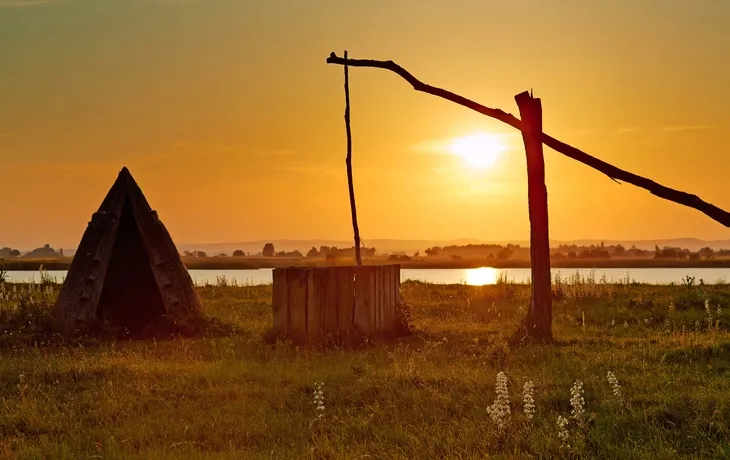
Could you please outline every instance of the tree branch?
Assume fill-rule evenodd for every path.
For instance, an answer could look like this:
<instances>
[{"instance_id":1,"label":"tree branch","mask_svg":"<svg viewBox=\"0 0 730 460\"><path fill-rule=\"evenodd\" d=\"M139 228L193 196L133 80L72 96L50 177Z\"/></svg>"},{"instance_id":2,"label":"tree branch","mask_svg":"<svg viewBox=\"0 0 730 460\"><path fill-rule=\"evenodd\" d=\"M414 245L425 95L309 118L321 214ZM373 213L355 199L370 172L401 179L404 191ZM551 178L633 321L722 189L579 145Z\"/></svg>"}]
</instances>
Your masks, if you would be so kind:
<instances>
[{"instance_id":1,"label":"tree branch","mask_svg":"<svg viewBox=\"0 0 730 460\"><path fill-rule=\"evenodd\" d=\"M542 140L545 145L571 158L603 173L616 182L623 181L644 189L656 196L682 205L696 209L725 226L730 228L730 213L710 203L704 201L695 195L673 189L657 183L649 179L621 169L586 153L559 140L543 132ZM364 59L347 59L339 57L334 52L326 59L327 64L347 65L353 67L367 67L384 69L396 73L413 86L414 90L440 97L502 122L521 131L521 121L513 115L498 109L487 107L450 91L423 83L401 66L392 61L383 61Z\"/></svg>"}]
</instances>

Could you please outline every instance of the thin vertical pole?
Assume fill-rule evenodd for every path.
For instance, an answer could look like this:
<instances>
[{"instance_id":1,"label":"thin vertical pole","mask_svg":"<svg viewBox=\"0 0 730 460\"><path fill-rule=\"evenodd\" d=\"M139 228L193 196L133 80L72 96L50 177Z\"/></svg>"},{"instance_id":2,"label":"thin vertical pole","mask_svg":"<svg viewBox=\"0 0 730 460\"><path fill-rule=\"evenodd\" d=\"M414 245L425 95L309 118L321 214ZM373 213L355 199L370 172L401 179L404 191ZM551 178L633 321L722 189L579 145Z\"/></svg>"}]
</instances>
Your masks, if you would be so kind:
<instances>
[{"instance_id":1,"label":"thin vertical pole","mask_svg":"<svg viewBox=\"0 0 730 460\"><path fill-rule=\"evenodd\" d=\"M352 138L350 122L350 109L349 86L348 65L344 64L344 70L345 84L344 82L346 104L344 116L345 120L347 139L347 153L346 160L348 183L350 203L354 236L356 262L358 266L362 265L360 246L360 237L357 218L352 169ZM347 58L347 50L344 54L345 61Z\"/></svg>"},{"instance_id":2,"label":"thin vertical pole","mask_svg":"<svg viewBox=\"0 0 730 460\"><path fill-rule=\"evenodd\" d=\"M545 170L542 140L542 110L541 101L526 91L515 96L521 119L522 136L527 158L530 233L531 276L532 282L531 302L525 322L526 331L529 336L544 341L552 341L552 301L547 192L545 181Z\"/></svg>"}]
</instances>

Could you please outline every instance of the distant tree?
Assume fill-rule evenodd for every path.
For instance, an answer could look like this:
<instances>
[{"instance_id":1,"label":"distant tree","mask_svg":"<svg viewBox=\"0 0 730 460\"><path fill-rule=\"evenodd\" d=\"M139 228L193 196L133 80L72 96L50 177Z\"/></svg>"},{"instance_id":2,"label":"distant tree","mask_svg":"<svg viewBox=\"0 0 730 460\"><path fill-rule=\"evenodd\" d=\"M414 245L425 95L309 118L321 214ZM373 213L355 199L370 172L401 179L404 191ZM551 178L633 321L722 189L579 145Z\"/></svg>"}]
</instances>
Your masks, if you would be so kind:
<instances>
[{"instance_id":1,"label":"distant tree","mask_svg":"<svg viewBox=\"0 0 730 460\"><path fill-rule=\"evenodd\" d=\"M429 256L435 256L439 254L441 248L437 246L436 247L428 248L425 251L426 255Z\"/></svg>"},{"instance_id":2,"label":"distant tree","mask_svg":"<svg viewBox=\"0 0 730 460\"><path fill-rule=\"evenodd\" d=\"M196 257L203 258L207 257L207 256L206 252L197 250L192 254Z\"/></svg>"},{"instance_id":3,"label":"distant tree","mask_svg":"<svg viewBox=\"0 0 730 460\"><path fill-rule=\"evenodd\" d=\"M503 248L499 250L496 257L499 259L504 260L508 259L512 256L513 252L512 245L508 245L508 246Z\"/></svg>"},{"instance_id":4,"label":"distant tree","mask_svg":"<svg viewBox=\"0 0 730 460\"><path fill-rule=\"evenodd\" d=\"M290 256L296 258L300 258L300 259L304 257L302 253L298 250L296 250L292 252L291 251Z\"/></svg>"},{"instance_id":5,"label":"distant tree","mask_svg":"<svg viewBox=\"0 0 730 460\"><path fill-rule=\"evenodd\" d=\"M274 257L275 255L275 249L274 244L269 242L265 244L262 251L262 255L265 257Z\"/></svg>"},{"instance_id":6,"label":"distant tree","mask_svg":"<svg viewBox=\"0 0 730 460\"><path fill-rule=\"evenodd\" d=\"M714 257L715 252L712 248L708 247L706 247L699 250L698 255L705 258L710 259Z\"/></svg>"},{"instance_id":7,"label":"distant tree","mask_svg":"<svg viewBox=\"0 0 730 460\"><path fill-rule=\"evenodd\" d=\"M234 250L232 255L235 257L241 257L245 256L245 252L240 249L236 249L238 250Z\"/></svg>"},{"instance_id":8,"label":"distant tree","mask_svg":"<svg viewBox=\"0 0 730 460\"><path fill-rule=\"evenodd\" d=\"M449 257L453 260L460 260L463 258L459 255L453 254Z\"/></svg>"},{"instance_id":9,"label":"distant tree","mask_svg":"<svg viewBox=\"0 0 730 460\"><path fill-rule=\"evenodd\" d=\"M574 259L578 257L576 252L574 251L569 251L567 256L571 259Z\"/></svg>"},{"instance_id":10,"label":"distant tree","mask_svg":"<svg viewBox=\"0 0 730 460\"><path fill-rule=\"evenodd\" d=\"M228 257L227 254L223 253L220 253L216 256L219 257Z\"/></svg>"},{"instance_id":11,"label":"distant tree","mask_svg":"<svg viewBox=\"0 0 730 460\"><path fill-rule=\"evenodd\" d=\"M416 251L413 256L414 258L418 258L420 255L420 251Z\"/></svg>"},{"instance_id":12,"label":"distant tree","mask_svg":"<svg viewBox=\"0 0 730 460\"><path fill-rule=\"evenodd\" d=\"M396 254L392 254L388 256L388 261L397 261L398 259L398 255Z\"/></svg>"},{"instance_id":13,"label":"distant tree","mask_svg":"<svg viewBox=\"0 0 730 460\"><path fill-rule=\"evenodd\" d=\"M185 250L183 253L184 256L187 257L192 257L194 256L193 252L189 251L190 250Z\"/></svg>"},{"instance_id":14,"label":"distant tree","mask_svg":"<svg viewBox=\"0 0 730 460\"><path fill-rule=\"evenodd\" d=\"M9 253L10 257L16 257L16 258L21 256L21 255L20 251L16 249L12 249Z\"/></svg>"},{"instance_id":15,"label":"distant tree","mask_svg":"<svg viewBox=\"0 0 730 460\"><path fill-rule=\"evenodd\" d=\"M401 255L398 259L399 261L404 262L410 261L413 259L407 255Z\"/></svg>"},{"instance_id":16,"label":"distant tree","mask_svg":"<svg viewBox=\"0 0 730 460\"><path fill-rule=\"evenodd\" d=\"M315 258L319 256L319 251L314 247L313 247L307 252L306 257L309 258Z\"/></svg>"}]
</instances>

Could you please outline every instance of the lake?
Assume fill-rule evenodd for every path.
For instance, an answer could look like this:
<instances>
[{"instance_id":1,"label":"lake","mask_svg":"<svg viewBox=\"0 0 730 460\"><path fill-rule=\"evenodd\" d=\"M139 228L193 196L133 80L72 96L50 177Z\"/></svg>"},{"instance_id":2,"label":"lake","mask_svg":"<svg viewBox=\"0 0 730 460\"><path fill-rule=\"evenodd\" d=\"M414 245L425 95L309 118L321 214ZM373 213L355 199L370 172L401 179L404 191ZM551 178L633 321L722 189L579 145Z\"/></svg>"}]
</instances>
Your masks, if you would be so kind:
<instances>
[{"instance_id":1,"label":"lake","mask_svg":"<svg viewBox=\"0 0 730 460\"><path fill-rule=\"evenodd\" d=\"M552 269L553 276L559 273L561 277L566 278L577 274L587 278L593 271L596 282L604 278L609 282L625 282L628 276L632 281L649 284L680 284L687 276L694 277L697 284L702 280L707 284L723 283L730 280L730 268L639 268L629 269L608 268L604 269ZM414 280L432 283L482 285L496 284L500 276L509 281L520 282L528 282L530 275L530 268L517 268L499 269L483 267L472 269L401 269L401 281ZM259 269L249 270L231 269L229 270L190 270L191 276L196 284L215 283L218 277L225 276L228 282L244 285L272 284L272 269ZM40 277L39 272L27 271L8 271L8 282L22 282L39 281ZM49 270L47 274L62 282L66 274L65 270Z\"/></svg>"}]
</instances>

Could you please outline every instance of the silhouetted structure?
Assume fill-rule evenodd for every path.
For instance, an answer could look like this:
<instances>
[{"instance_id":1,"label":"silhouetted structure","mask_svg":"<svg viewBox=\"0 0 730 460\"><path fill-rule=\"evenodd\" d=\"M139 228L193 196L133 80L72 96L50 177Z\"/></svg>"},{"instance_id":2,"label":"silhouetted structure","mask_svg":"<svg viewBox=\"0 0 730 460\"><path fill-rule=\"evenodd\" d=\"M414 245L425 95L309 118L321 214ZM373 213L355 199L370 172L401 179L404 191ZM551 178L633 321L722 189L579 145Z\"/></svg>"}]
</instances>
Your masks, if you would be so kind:
<instances>
[{"instance_id":1,"label":"silhouetted structure","mask_svg":"<svg viewBox=\"0 0 730 460\"><path fill-rule=\"evenodd\" d=\"M552 137L542 131L542 109L539 99L532 98L531 92L520 93L515 98L520 110L521 120L499 109L487 107L447 90L423 83L405 69L394 62L365 59L356 60L338 57L333 51L327 59L326 63L350 66L381 68L396 73L413 86L415 90L443 98L500 121L521 131L526 149L528 164L528 189L531 230L531 266L533 285L531 305L525 323L527 335L546 341L552 340L550 290L551 286L547 199L544 177L544 162L542 152L542 143L565 155L602 172L615 181L622 180L647 190L657 196L698 210L725 226L730 228L730 213L691 194L666 187L651 180L616 167Z\"/></svg>"},{"instance_id":2,"label":"silhouetted structure","mask_svg":"<svg viewBox=\"0 0 730 460\"><path fill-rule=\"evenodd\" d=\"M92 217L75 254L55 306L55 314L65 330L84 329L97 323L108 322L115 326L137 333L164 316L175 322L189 320L198 316L200 309L200 302L191 279L167 230L149 205L142 192L126 167L121 171L96 213Z\"/></svg>"}]
</instances>

